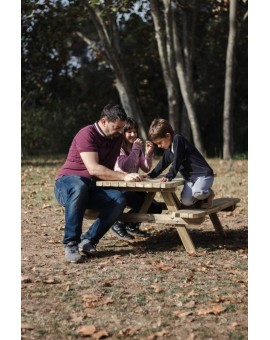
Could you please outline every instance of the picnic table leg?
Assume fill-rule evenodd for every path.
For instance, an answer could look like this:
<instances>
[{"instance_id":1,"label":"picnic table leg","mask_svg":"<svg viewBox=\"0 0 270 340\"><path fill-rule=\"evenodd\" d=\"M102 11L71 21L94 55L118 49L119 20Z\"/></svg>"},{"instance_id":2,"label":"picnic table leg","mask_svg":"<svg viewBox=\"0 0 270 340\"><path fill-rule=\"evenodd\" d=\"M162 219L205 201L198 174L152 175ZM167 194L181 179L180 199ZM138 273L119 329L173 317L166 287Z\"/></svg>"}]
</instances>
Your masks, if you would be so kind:
<instances>
[{"instance_id":1,"label":"picnic table leg","mask_svg":"<svg viewBox=\"0 0 270 340\"><path fill-rule=\"evenodd\" d=\"M147 213L150 206L153 201L154 198L156 194L156 192L148 192L148 193L143 204L142 205L139 211L139 213Z\"/></svg>"},{"instance_id":2,"label":"picnic table leg","mask_svg":"<svg viewBox=\"0 0 270 340\"><path fill-rule=\"evenodd\" d=\"M161 192L163 198L165 203L166 204L169 211L176 212L178 210L178 206L177 206L174 196L173 197L172 193L166 192Z\"/></svg>"},{"instance_id":3,"label":"picnic table leg","mask_svg":"<svg viewBox=\"0 0 270 340\"><path fill-rule=\"evenodd\" d=\"M181 209L181 204L179 199L176 193L174 192L173 191L172 196L175 202L176 207L177 205L178 210Z\"/></svg>"},{"instance_id":4,"label":"picnic table leg","mask_svg":"<svg viewBox=\"0 0 270 340\"><path fill-rule=\"evenodd\" d=\"M181 226L176 226L177 231L179 235L185 249L188 253L195 253L196 251L195 247L191 238L185 225L179 225ZM173 212L177 212L179 210L178 206L180 203L178 198L175 193L162 192L162 195L165 202L169 211Z\"/></svg>"},{"instance_id":5,"label":"picnic table leg","mask_svg":"<svg viewBox=\"0 0 270 340\"><path fill-rule=\"evenodd\" d=\"M188 231L185 226L177 226L176 228L182 242L185 249L188 253L196 253L196 250L192 240L188 232Z\"/></svg>"},{"instance_id":6,"label":"picnic table leg","mask_svg":"<svg viewBox=\"0 0 270 340\"><path fill-rule=\"evenodd\" d=\"M217 215L217 213L211 213L213 214L209 214L209 216L214 227L216 231L221 237L225 238L226 236L226 234L219 219Z\"/></svg>"}]
</instances>

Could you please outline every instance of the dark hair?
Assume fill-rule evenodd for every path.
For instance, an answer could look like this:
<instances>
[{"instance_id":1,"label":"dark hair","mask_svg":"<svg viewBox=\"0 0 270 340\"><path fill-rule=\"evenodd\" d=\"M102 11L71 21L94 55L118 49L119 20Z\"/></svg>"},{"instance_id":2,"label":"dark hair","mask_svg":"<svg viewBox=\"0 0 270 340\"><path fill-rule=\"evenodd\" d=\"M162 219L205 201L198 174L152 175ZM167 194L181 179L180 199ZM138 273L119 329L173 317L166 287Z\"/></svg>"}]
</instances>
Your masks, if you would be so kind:
<instances>
[{"instance_id":1,"label":"dark hair","mask_svg":"<svg viewBox=\"0 0 270 340\"><path fill-rule=\"evenodd\" d=\"M127 118L127 116L124 110L120 105L116 105L112 103L110 103L106 105L102 111L100 118L106 117L108 121L109 122L113 122L117 120L125 121Z\"/></svg>"},{"instance_id":2,"label":"dark hair","mask_svg":"<svg viewBox=\"0 0 270 340\"><path fill-rule=\"evenodd\" d=\"M169 122L164 119L154 119L149 127L148 136L150 140L154 140L159 138L163 138L166 137L166 134L169 133L173 139L174 133L173 129L169 123Z\"/></svg>"},{"instance_id":3,"label":"dark hair","mask_svg":"<svg viewBox=\"0 0 270 340\"><path fill-rule=\"evenodd\" d=\"M131 129L135 129L137 132L138 134L138 125L136 121L132 118L131 117L127 117L126 121L126 125L124 127L123 132L125 132Z\"/></svg>"},{"instance_id":4,"label":"dark hair","mask_svg":"<svg viewBox=\"0 0 270 340\"><path fill-rule=\"evenodd\" d=\"M131 129L135 129L137 133L138 136L138 125L136 121L132 118L131 117L127 117L126 121L126 125L125 125L123 130L123 134L127 131ZM129 154L128 147L127 143L125 139L123 139L123 144L122 146L125 152Z\"/></svg>"}]
</instances>

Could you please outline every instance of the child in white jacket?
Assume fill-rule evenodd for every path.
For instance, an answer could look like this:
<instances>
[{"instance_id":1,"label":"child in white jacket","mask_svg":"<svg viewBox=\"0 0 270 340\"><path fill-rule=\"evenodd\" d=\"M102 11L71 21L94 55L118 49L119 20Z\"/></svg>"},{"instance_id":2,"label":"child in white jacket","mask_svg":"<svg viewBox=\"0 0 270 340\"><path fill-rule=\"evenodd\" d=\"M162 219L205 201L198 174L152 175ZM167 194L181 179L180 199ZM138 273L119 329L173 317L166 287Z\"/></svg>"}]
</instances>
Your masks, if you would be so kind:
<instances>
[{"instance_id":1,"label":"child in white jacket","mask_svg":"<svg viewBox=\"0 0 270 340\"><path fill-rule=\"evenodd\" d=\"M141 169L145 174L151 170L154 153L154 146L152 142L148 141L145 142L145 154L142 152L144 142L138 137L138 123L133 119L128 117L123 133L124 138L121 150L115 165L115 170L131 173L137 172ZM112 227L112 231L119 237L123 239L131 239L134 237L130 234L141 236L147 236L147 233L139 229L139 223L128 223L117 221ZM133 209L129 212L138 212L145 199L147 192L135 192L127 191L125 194L127 201L127 205ZM153 201L148 211L150 213L161 213L162 209L159 203L155 201Z\"/></svg>"}]
</instances>

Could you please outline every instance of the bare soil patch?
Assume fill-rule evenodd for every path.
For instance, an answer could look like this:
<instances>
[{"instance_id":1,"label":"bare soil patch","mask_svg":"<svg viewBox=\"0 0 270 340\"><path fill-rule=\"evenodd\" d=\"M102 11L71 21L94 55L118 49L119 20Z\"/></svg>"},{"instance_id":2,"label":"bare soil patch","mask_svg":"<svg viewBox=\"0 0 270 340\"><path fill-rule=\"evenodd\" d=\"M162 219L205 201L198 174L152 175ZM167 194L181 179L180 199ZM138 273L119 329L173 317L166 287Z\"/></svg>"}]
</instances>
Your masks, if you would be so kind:
<instances>
[{"instance_id":1,"label":"bare soil patch","mask_svg":"<svg viewBox=\"0 0 270 340\"><path fill-rule=\"evenodd\" d=\"M217 175L213 188L217 197L239 197L241 201L235 211L218 213L229 238L223 240L216 234L210 220L206 219L201 227L194 227L190 232L198 253L195 257L188 255L185 251L176 230L169 225L159 226L143 223L142 228L147 230L152 234L148 239L137 238L131 243L124 242L108 231L97 247L99 252L97 257L87 258L82 264L70 264L65 261L63 245L64 210L57 204L53 194L54 176L65 158L46 158L24 159L22 163L22 268L22 339L80 339L86 337L96 339L104 338L115 339L248 339L248 333L248 260L247 160L236 160L230 164L221 160L208 160ZM84 229L88 228L89 221L84 221Z\"/></svg>"}]
</instances>

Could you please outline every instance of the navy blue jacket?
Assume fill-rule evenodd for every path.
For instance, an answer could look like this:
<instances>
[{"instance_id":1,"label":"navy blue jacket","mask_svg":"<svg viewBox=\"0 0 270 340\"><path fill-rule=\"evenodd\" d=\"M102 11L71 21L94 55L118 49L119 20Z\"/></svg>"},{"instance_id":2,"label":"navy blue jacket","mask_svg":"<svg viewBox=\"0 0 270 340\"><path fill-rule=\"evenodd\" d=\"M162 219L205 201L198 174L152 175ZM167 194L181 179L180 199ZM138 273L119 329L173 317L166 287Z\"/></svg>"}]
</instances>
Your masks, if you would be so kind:
<instances>
[{"instance_id":1,"label":"navy blue jacket","mask_svg":"<svg viewBox=\"0 0 270 340\"><path fill-rule=\"evenodd\" d=\"M164 177L169 178L167 179L171 180L176 177L176 176L179 171L184 179L192 182L196 181L198 177L205 176L213 176L213 171L212 169L201 154L186 138L179 134L176 134L173 139L173 141L169 149L166 149L161 159L154 169L148 174L150 178L154 178L161 174L171 163L171 166L168 172Z\"/></svg>"}]
</instances>

